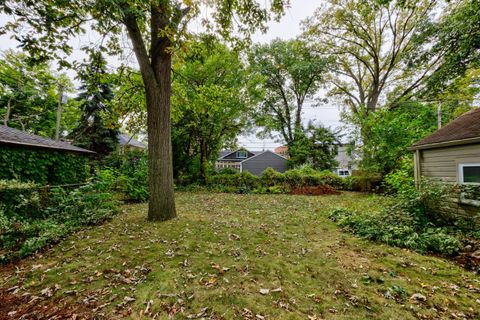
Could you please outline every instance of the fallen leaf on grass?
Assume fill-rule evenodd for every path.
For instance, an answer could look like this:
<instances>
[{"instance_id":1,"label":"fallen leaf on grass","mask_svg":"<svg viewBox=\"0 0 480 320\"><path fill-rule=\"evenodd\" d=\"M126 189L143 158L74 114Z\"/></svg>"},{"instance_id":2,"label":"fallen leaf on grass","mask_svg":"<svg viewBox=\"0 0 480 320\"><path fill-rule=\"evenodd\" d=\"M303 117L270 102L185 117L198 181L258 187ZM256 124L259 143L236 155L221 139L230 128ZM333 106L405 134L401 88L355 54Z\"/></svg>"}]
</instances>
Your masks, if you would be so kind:
<instances>
[{"instance_id":1,"label":"fallen leaf on grass","mask_svg":"<svg viewBox=\"0 0 480 320\"><path fill-rule=\"evenodd\" d=\"M269 294L270 290L268 289L262 288L258 291L263 295L265 295Z\"/></svg>"}]
</instances>

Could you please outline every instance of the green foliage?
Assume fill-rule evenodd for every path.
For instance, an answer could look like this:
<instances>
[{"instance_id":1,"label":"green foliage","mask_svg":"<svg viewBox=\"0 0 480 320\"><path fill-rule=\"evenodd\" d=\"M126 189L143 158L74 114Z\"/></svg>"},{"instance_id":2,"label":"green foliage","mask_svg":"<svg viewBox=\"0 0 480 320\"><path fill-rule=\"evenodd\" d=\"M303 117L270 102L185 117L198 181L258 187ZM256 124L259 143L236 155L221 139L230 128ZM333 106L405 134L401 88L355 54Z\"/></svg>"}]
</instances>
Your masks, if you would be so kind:
<instances>
[{"instance_id":1,"label":"green foliage","mask_svg":"<svg viewBox=\"0 0 480 320\"><path fill-rule=\"evenodd\" d=\"M101 186L96 184L88 184L70 191L60 188L49 190L43 187L38 187L30 183L21 183L14 181L0 181L0 199L3 204L0 208L0 248L2 252L0 256L0 261L7 261L32 254L47 245L58 241L70 233L79 229L84 226L98 224L118 212L117 203L113 200L112 195L101 191Z\"/></svg>"},{"instance_id":2,"label":"green foliage","mask_svg":"<svg viewBox=\"0 0 480 320\"><path fill-rule=\"evenodd\" d=\"M175 153L174 167L177 178L181 173L193 175L198 175L200 182L204 183L210 163L215 159L221 147L234 141L240 133L247 125L253 107L258 101L258 93L255 89L258 79L247 72L245 66L238 53L230 49L214 37L203 35L188 44L189 49L179 56L174 68L172 107L173 131L173 146Z\"/></svg>"},{"instance_id":3,"label":"green foliage","mask_svg":"<svg viewBox=\"0 0 480 320\"><path fill-rule=\"evenodd\" d=\"M422 32L417 35L414 39L416 43L426 44L423 51L417 51L412 56L412 60L416 65L424 63L440 53L443 55L442 64L437 68L428 81L424 91L424 95L429 96L441 94L445 89L450 87L457 80L463 78L470 68L480 68L480 52L478 49L480 46L480 3L476 0L464 0L453 6L447 7L442 17L435 23L423 24ZM473 86L472 89L478 92L478 87Z\"/></svg>"},{"instance_id":4,"label":"green foliage","mask_svg":"<svg viewBox=\"0 0 480 320\"><path fill-rule=\"evenodd\" d=\"M349 176L343 179L343 184L344 190L364 192L378 192L381 187L382 182L382 178L379 174L366 171L358 171L355 176Z\"/></svg>"},{"instance_id":5,"label":"green foliage","mask_svg":"<svg viewBox=\"0 0 480 320\"><path fill-rule=\"evenodd\" d=\"M252 190L252 193L255 194L281 194L288 193L288 189L282 186L274 185L276 186L263 187L259 187L255 189Z\"/></svg>"},{"instance_id":6,"label":"green foliage","mask_svg":"<svg viewBox=\"0 0 480 320\"><path fill-rule=\"evenodd\" d=\"M277 171L270 167L269 167L263 171L260 179L261 179L263 185L267 187L272 187L274 186L283 184L285 180L285 175Z\"/></svg>"},{"instance_id":7,"label":"green foliage","mask_svg":"<svg viewBox=\"0 0 480 320\"><path fill-rule=\"evenodd\" d=\"M480 201L480 185L468 184L463 184L465 185L460 185L458 188L462 198L468 200L473 200Z\"/></svg>"},{"instance_id":8,"label":"green foliage","mask_svg":"<svg viewBox=\"0 0 480 320\"><path fill-rule=\"evenodd\" d=\"M414 173L414 163L412 157L405 157L401 160L401 164L400 168L393 171L384 176L384 183L386 187L386 192L407 196L408 194L412 194L416 192L415 188Z\"/></svg>"},{"instance_id":9,"label":"green foliage","mask_svg":"<svg viewBox=\"0 0 480 320\"><path fill-rule=\"evenodd\" d=\"M300 40L284 40L276 39L268 44L254 46L249 55L249 60L252 74L262 77L261 87L265 92L263 100L254 116L256 124L264 129L264 134L279 133L283 139L289 146L304 134L302 123L302 110L305 99L313 98L315 94L325 80L324 75L327 68L327 60L320 55L307 42Z\"/></svg>"},{"instance_id":10,"label":"green foliage","mask_svg":"<svg viewBox=\"0 0 480 320\"><path fill-rule=\"evenodd\" d=\"M14 179L22 181L32 181L39 184L48 184L53 185L72 184L86 181L88 174L88 159L86 156L72 153L60 152L49 150L37 150L16 148L2 147L0 150L0 179Z\"/></svg>"},{"instance_id":11,"label":"green foliage","mask_svg":"<svg viewBox=\"0 0 480 320\"><path fill-rule=\"evenodd\" d=\"M147 201L149 196L148 189L148 158L145 152L130 151L123 154L115 153L105 158L94 179L98 185L102 190L119 194L124 200L134 202L140 202Z\"/></svg>"},{"instance_id":12,"label":"green foliage","mask_svg":"<svg viewBox=\"0 0 480 320\"><path fill-rule=\"evenodd\" d=\"M290 187L311 186L316 186L326 184L337 189L342 189L344 185L343 179L339 177L330 171L327 170L323 171L318 171L309 166L304 166L298 169L293 169L289 170L284 173L285 179L286 184Z\"/></svg>"},{"instance_id":13,"label":"green foliage","mask_svg":"<svg viewBox=\"0 0 480 320\"><path fill-rule=\"evenodd\" d=\"M289 170L282 174L271 168L266 168L260 177L255 176L247 172L240 173L216 174L208 177L207 182L207 186L215 191L230 192L239 192L244 193L248 192L259 193L270 193L274 194L283 193L287 193L292 189L296 187L313 186L328 185L336 189L344 189L344 180L330 171L318 171L308 166L304 166L300 168Z\"/></svg>"},{"instance_id":14,"label":"green foliage","mask_svg":"<svg viewBox=\"0 0 480 320\"><path fill-rule=\"evenodd\" d=\"M288 147L290 158L288 163L290 167L300 166L298 165L308 164L318 170L326 170L334 168L339 164L335 160L338 150L338 142L337 134L333 132L329 129L322 126L316 126L310 123L303 134L298 134L295 140Z\"/></svg>"},{"instance_id":15,"label":"green foliage","mask_svg":"<svg viewBox=\"0 0 480 320\"><path fill-rule=\"evenodd\" d=\"M229 190L236 190L232 188L236 188L237 192L244 193L250 190L254 189L260 185L260 177L255 176L248 172L241 172L243 173L229 174L220 174L209 176L207 179L207 185L215 189L225 187Z\"/></svg>"},{"instance_id":16,"label":"green foliage","mask_svg":"<svg viewBox=\"0 0 480 320\"><path fill-rule=\"evenodd\" d=\"M3 51L0 61L0 116L3 124L22 130L48 137L53 137L55 133L57 104L59 100L59 84L63 86L64 92L73 92L73 85L68 77L63 74L58 75L54 73L48 62L32 64L25 53L16 52L12 50ZM61 131L71 129L72 122L76 120L78 115L70 101L63 105L62 120L60 124Z\"/></svg>"},{"instance_id":17,"label":"green foliage","mask_svg":"<svg viewBox=\"0 0 480 320\"><path fill-rule=\"evenodd\" d=\"M446 255L456 255L461 249L461 241L455 234L451 234L448 229L436 226L433 222L433 218L427 214L427 207L433 202L439 201L446 193L446 189L440 186L430 184L424 186L423 191L404 193L401 198L396 199L397 203L375 213L362 213L352 210L340 208L334 209L330 214L330 218L346 230L355 234L362 238L377 241L384 242L390 245L402 247L421 252L429 252L438 253Z\"/></svg>"},{"instance_id":18,"label":"green foliage","mask_svg":"<svg viewBox=\"0 0 480 320\"><path fill-rule=\"evenodd\" d=\"M82 65L79 76L83 83L81 89L82 90L77 99L81 105L82 115L77 125L68 136L73 139L73 144L80 147L96 152L98 157L104 156L110 153L116 149L118 145L118 137L119 131L116 124L107 124L105 120L106 116L110 111L108 102L113 99L113 93L109 79L106 75L106 61L97 53L92 53L89 62Z\"/></svg>"},{"instance_id":19,"label":"green foliage","mask_svg":"<svg viewBox=\"0 0 480 320\"><path fill-rule=\"evenodd\" d=\"M364 121L362 125L368 132L368 139L364 141L361 151L362 157L361 166L363 170L385 174L399 168L401 164L399 159L410 156L411 152L407 148L416 142L433 132L437 129L437 120L436 107L430 104L410 103L392 110L385 109L379 110L375 113L368 116Z\"/></svg>"}]
</instances>

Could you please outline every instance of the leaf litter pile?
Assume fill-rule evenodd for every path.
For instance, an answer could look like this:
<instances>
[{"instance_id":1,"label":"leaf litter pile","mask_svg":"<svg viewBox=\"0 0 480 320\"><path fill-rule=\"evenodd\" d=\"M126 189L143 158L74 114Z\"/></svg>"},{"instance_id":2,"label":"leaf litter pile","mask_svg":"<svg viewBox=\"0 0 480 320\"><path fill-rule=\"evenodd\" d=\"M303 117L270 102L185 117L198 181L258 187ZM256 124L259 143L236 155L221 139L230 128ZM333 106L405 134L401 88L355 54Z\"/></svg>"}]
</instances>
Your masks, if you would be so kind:
<instances>
[{"instance_id":1,"label":"leaf litter pile","mask_svg":"<svg viewBox=\"0 0 480 320\"><path fill-rule=\"evenodd\" d=\"M316 197L280 195L247 195L192 193L177 193L178 218L169 222L151 223L146 221L146 204L124 206L124 212L103 225L78 232L50 249L15 264L0 267L0 319L303 319L480 319L480 277L446 260L360 240L339 230L327 217L329 210L339 205L364 210L377 210L388 200L378 197L346 193L341 195Z\"/></svg>"}]
</instances>

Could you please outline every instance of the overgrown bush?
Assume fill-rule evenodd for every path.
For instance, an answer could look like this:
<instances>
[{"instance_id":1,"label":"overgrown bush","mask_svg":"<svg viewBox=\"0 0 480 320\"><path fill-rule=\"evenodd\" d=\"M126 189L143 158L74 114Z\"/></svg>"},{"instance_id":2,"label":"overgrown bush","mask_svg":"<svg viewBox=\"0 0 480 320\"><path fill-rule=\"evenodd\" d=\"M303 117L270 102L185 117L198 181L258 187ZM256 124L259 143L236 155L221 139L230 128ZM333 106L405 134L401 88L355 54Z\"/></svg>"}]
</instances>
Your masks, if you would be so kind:
<instances>
[{"instance_id":1,"label":"overgrown bush","mask_svg":"<svg viewBox=\"0 0 480 320\"><path fill-rule=\"evenodd\" d=\"M260 178L263 185L267 187L272 187L274 186L283 184L285 180L285 175L277 171L270 167L268 167L268 168L264 170Z\"/></svg>"},{"instance_id":2,"label":"overgrown bush","mask_svg":"<svg viewBox=\"0 0 480 320\"><path fill-rule=\"evenodd\" d=\"M343 189L344 183L343 179L329 171L317 171L308 166L289 170L282 174L271 168L266 168L260 177L255 176L247 172L239 173L218 173L207 178L207 186L213 191L246 193L250 191L256 193L287 193L294 188L303 187L310 187L327 185L337 189Z\"/></svg>"},{"instance_id":3,"label":"overgrown bush","mask_svg":"<svg viewBox=\"0 0 480 320\"><path fill-rule=\"evenodd\" d=\"M385 188L388 193L395 194L406 195L415 193L414 168L414 163L410 156L402 159L400 168L391 172L384 177L384 182Z\"/></svg>"},{"instance_id":4,"label":"overgrown bush","mask_svg":"<svg viewBox=\"0 0 480 320\"><path fill-rule=\"evenodd\" d=\"M10 187L4 187L9 183L2 181L3 190L11 196L10 201L6 204L2 203L0 207L0 261L7 261L31 254L47 245L58 241L70 233L86 225L98 224L118 212L117 202L113 199L111 194L103 192L103 186L93 183L88 184L70 191L60 188L49 189L30 184L21 184L17 182L12 182Z\"/></svg>"},{"instance_id":5,"label":"overgrown bush","mask_svg":"<svg viewBox=\"0 0 480 320\"><path fill-rule=\"evenodd\" d=\"M104 190L118 194L126 201L141 202L148 200L149 195L148 190L148 161L146 153L142 152L128 152L126 154L111 156L104 161L102 165L97 171L95 180Z\"/></svg>"},{"instance_id":6,"label":"overgrown bush","mask_svg":"<svg viewBox=\"0 0 480 320\"><path fill-rule=\"evenodd\" d=\"M243 173L227 174L220 174L214 175L207 177L207 185L210 187L219 191L228 192L248 193L250 191L260 186L260 177L255 176L248 172L241 172Z\"/></svg>"},{"instance_id":7,"label":"overgrown bush","mask_svg":"<svg viewBox=\"0 0 480 320\"><path fill-rule=\"evenodd\" d=\"M447 255L453 255L459 252L461 248L461 242L456 235L450 234L449 230L445 228L437 227L431 217L427 215L426 210L430 202L437 201L445 195L445 191L444 187L431 184L421 189L423 191L407 194L403 197L399 197L396 204L388 207L380 212L367 214L340 208L335 209L331 212L330 217L333 221L337 222L340 226L362 238L377 241L384 242L391 245L407 248L421 252L432 252Z\"/></svg>"},{"instance_id":8,"label":"overgrown bush","mask_svg":"<svg viewBox=\"0 0 480 320\"><path fill-rule=\"evenodd\" d=\"M345 190L363 192L375 192L380 188L382 179L380 174L371 172L361 171L355 175L343 178L343 189Z\"/></svg>"},{"instance_id":9,"label":"overgrown bush","mask_svg":"<svg viewBox=\"0 0 480 320\"><path fill-rule=\"evenodd\" d=\"M16 148L2 147L0 150L0 179L25 181L23 182L31 181L43 185L47 184L54 185L73 184L83 182L88 178L88 159L86 156L72 153L54 151L22 149Z\"/></svg>"}]
</instances>

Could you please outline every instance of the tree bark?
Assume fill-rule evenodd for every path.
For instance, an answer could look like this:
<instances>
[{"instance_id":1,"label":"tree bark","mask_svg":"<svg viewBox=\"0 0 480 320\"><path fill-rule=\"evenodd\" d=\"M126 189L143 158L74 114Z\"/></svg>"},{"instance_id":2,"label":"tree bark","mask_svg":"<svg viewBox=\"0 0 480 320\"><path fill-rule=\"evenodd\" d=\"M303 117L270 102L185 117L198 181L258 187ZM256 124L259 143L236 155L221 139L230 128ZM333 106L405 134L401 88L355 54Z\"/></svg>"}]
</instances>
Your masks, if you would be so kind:
<instances>
[{"instance_id":1,"label":"tree bark","mask_svg":"<svg viewBox=\"0 0 480 320\"><path fill-rule=\"evenodd\" d=\"M205 140L202 140L200 144L200 180L202 184L206 184L206 174L208 162L207 149L207 144Z\"/></svg>"},{"instance_id":2,"label":"tree bark","mask_svg":"<svg viewBox=\"0 0 480 320\"><path fill-rule=\"evenodd\" d=\"M165 25L159 26L161 15L159 9L152 6L152 21L150 53L149 57L138 23L134 15L126 14L124 23L127 28L140 69L146 92L149 166L148 170L149 188L149 198L148 221L164 221L176 217L174 194L170 112L171 78L172 57L167 48L170 43L168 38L162 38L158 36L159 31L164 29Z\"/></svg>"},{"instance_id":3,"label":"tree bark","mask_svg":"<svg viewBox=\"0 0 480 320\"><path fill-rule=\"evenodd\" d=\"M171 84L171 54L165 54L157 61L157 65L154 71L158 82L152 86L146 84L147 104L148 148L149 156L149 188L150 194L148 216L148 220L153 221L164 221L176 217L176 213L174 197L171 133L170 108Z\"/></svg>"}]
</instances>

